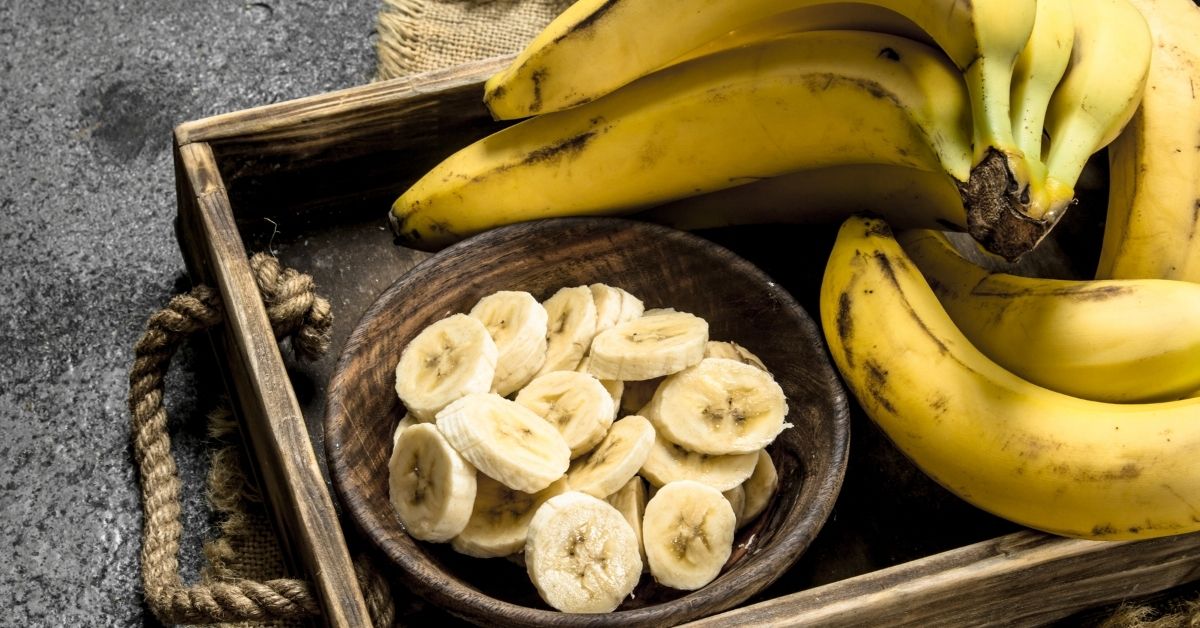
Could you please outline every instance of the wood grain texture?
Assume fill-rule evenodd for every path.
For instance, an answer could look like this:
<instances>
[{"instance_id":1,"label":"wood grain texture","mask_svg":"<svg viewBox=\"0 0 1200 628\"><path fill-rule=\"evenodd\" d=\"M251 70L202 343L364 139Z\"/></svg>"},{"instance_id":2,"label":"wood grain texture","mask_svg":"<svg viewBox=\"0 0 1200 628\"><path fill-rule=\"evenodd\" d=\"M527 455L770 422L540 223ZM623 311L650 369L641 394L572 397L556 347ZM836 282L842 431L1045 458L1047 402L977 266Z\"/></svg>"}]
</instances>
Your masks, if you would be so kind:
<instances>
[{"instance_id":1,"label":"wood grain texture","mask_svg":"<svg viewBox=\"0 0 1200 628\"><path fill-rule=\"evenodd\" d=\"M983 625L1041 626L1086 608L1143 596L1200 578L1200 534L1127 542L1104 542L1062 538L1027 530L889 568L716 615L687 625L701 628L724 626L815 626L830 627L870 625L948 627Z\"/></svg>"},{"instance_id":2,"label":"wood grain texture","mask_svg":"<svg viewBox=\"0 0 1200 628\"><path fill-rule=\"evenodd\" d=\"M287 557L295 557L313 581L328 625L342 627L371 626L331 498L324 481L247 260L212 153L204 143L179 147L176 153L180 191L179 238L193 278L220 291L225 318L219 342L221 353L227 357L228 375L257 464L257 470L270 501Z\"/></svg>"},{"instance_id":3,"label":"wood grain texture","mask_svg":"<svg viewBox=\"0 0 1200 628\"><path fill-rule=\"evenodd\" d=\"M327 399L326 445L331 471L344 505L364 533L404 570L407 585L453 613L488 625L603 626L648 626L679 622L733 607L765 587L798 559L827 517L841 484L847 456L849 425L846 395L826 356L817 326L786 292L751 265L726 250L694 236L643 223L612 219L566 219L523 224L496 230L450 248L425 261L388 289L364 316L350 338L331 383ZM468 311L480 298L499 290L525 290L542 300L561 287L597 282L619 286L642 298L648 308L669 306L699 315L710 322L710 338L734 340L763 358L788 396L791 427L770 448L780 473L780 490L763 517L739 535L737 551L719 578L699 591L688 594L657 586L648 575L624 607L609 615L570 615L547 610L522 570L502 560L485 561L456 555L449 547L416 542L404 532L388 501L387 468L394 428L404 411L394 392L394 368L405 345L426 326L450 314Z\"/></svg>"},{"instance_id":4,"label":"wood grain texture","mask_svg":"<svg viewBox=\"0 0 1200 628\"><path fill-rule=\"evenodd\" d=\"M422 75L366 85L182 124L174 131L178 145L203 141L211 146L240 221L275 214L302 215L314 221L359 211L383 215L390 204L410 183L457 149L508 124L493 121L482 102L480 83L508 60L507 56Z\"/></svg>"}]
</instances>

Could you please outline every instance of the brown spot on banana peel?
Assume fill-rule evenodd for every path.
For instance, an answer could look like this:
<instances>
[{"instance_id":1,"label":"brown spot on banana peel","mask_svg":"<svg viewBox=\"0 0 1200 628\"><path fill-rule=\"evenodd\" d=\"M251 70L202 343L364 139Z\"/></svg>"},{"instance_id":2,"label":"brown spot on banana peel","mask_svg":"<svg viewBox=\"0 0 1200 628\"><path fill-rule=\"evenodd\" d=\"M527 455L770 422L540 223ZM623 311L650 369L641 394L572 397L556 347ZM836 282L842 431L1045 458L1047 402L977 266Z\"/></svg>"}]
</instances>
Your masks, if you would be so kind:
<instances>
[{"instance_id":1,"label":"brown spot on banana peel","mask_svg":"<svg viewBox=\"0 0 1200 628\"><path fill-rule=\"evenodd\" d=\"M897 414L895 407L886 396L884 393L888 380L888 371L882 367L879 363L871 359L865 361L864 366L866 377L866 391L878 405L893 415Z\"/></svg>"},{"instance_id":2,"label":"brown spot on banana peel","mask_svg":"<svg viewBox=\"0 0 1200 628\"><path fill-rule=\"evenodd\" d=\"M848 368L853 368L854 364L853 354L850 348L850 338L853 332L853 321L851 313L852 302L852 298L848 292L844 292L839 296L837 317L836 321L837 333L842 346Z\"/></svg>"},{"instance_id":3,"label":"brown spot on banana peel","mask_svg":"<svg viewBox=\"0 0 1200 628\"><path fill-rule=\"evenodd\" d=\"M994 148L989 148L983 160L973 168L967 182L956 182L967 214L967 232L989 251L1013 262L1035 248L1053 226L1054 222L1031 218L1027 213L1029 203L1028 188L1019 184L1004 153Z\"/></svg>"},{"instance_id":4,"label":"brown spot on banana peel","mask_svg":"<svg viewBox=\"0 0 1200 628\"><path fill-rule=\"evenodd\" d=\"M986 276L969 292L973 296L979 297L1018 298L1028 296L1048 297L1046 296L1065 297L1073 301L1083 302L1102 301L1133 293L1133 288L1129 286L1114 285L1094 286L1086 285L1053 289L1027 290L1014 291L1010 290L990 290L982 285L989 282Z\"/></svg>"},{"instance_id":5,"label":"brown spot on banana peel","mask_svg":"<svg viewBox=\"0 0 1200 628\"><path fill-rule=\"evenodd\" d=\"M940 338L936 336L907 301L902 298L900 300L911 317L926 334L937 346L942 355L951 355L947 346ZM888 280L894 287L898 293L903 294L903 290L897 278L890 258L882 252L876 251L873 256L874 260Z\"/></svg>"}]
</instances>

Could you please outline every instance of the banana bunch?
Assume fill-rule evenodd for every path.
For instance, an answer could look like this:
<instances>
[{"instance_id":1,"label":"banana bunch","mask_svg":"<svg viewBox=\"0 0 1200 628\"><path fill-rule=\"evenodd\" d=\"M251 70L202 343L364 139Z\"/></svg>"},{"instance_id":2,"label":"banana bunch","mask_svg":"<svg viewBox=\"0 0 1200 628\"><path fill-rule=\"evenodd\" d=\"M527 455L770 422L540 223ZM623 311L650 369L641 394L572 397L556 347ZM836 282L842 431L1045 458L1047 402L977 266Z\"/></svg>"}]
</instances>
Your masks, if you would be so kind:
<instances>
[{"instance_id":1,"label":"banana bunch","mask_svg":"<svg viewBox=\"0 0 1200 628\"><path fill-rule=\"evenodd\" d=\"M895 225L966 230L991 252L1013 260L1034 248L1074 200L1074 187L1088 158L1114 139L1136 110L1144 90L1153 43L1143 15L1129 0L931 0L872 0L860 3L801 0L577 0L484 87L484 102L498 119L530 118L463 148L430 171L396 200L388 217L401 242L433 249L495 226L545 217L628 213L666 206L654 219L681 226L837 220L857 210L882 211Z\"/></svg>"},{"instance_id":2,"label":"banana bunch","mask_svg":"<svg viewBox=\"0 0 1200 628\"><path fill-rule=\"evenodd\" d=\"M389 463L389 497L400 523L415 539L449 544L459 553L482 558L524 555L521 561L536 589L548 605L565 612L610 612L620 605L640 580L644 566L661 585L691 591L715 579L730 557L735 533L766 509L779 481L767 447L788 426L784 392L758 357L736 343L711 341L705 319L669 308L646 310L642 301L619 287L595 284L563 288L541 303L527 292L501 291L480 299L468 314L454 314L427 326L404 348L396 368L396 392L408 412L395 429ZM626 384L643 387L636 411L624 413Z\"/></svg>"},{"instance_id":3,"label":"banana bunch","mask_svg":"<svg viewBox=\"0 0 1200 628\"><path fill-rule=\"evenodd\" d=\"M1082 399L1031 383L986 356L955 324L961 320L969 328L979 311L950 315L921 272L951 255L920 250L915 264L882 219L850 218L840 230L821 287L821 319L834 361L867 414L923 471L952 492L983 509L1013 521L1056 534L1093 539L1133 539L1184 533L1200 529L1200 471L1194 463L1200 452L1200 398L1154 403L1108 403ZM1091 308L1079 299L1090 291L1097 309L1105 298L1125 298L1104 289L1110 285L1041 288L1036 284L1015 284L990 276L979 283L989 293L992 286L1016 308L1068 319L1086 315ZM1018 327L1001 323L1008 340L1025 346ZM932 245L928 238L905 236L912 251ZM969 299L949 287L947 302ZM995 313L1003 314L1004 305L984 305ZM930 277L947 277L949 271L933 270ZM1056 312L1050 301L1057 299L1064 312Z\"/></svg>"}]
</instances>

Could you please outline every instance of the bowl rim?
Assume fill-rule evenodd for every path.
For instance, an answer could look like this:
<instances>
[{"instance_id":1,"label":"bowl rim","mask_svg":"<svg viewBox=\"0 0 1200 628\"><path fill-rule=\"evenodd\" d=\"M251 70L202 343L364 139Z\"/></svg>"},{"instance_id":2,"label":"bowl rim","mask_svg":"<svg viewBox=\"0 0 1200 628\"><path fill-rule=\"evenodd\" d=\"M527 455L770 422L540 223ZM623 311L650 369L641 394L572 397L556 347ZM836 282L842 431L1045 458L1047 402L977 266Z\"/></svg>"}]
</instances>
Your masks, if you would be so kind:
<instances>
[{"instance_id":1,"label":"bowl rim","mask_svg":"<svg viewBox=\"0 0 1200 628\"><path fill-rule=\"evenodd\" d=\"M388 558L412 590L450 614L472 621L502 621L541 625L657 625L679 617L697 618L718 599L724 609L732 608L769 586L802 556L827 521L843 483L848 459L850 436L850 414L847 393L829 358L821 330L813 317L782 287L758 267L727 248L694 234L645 221L606 217L567 217L538 220L495 228L448 246L413 266L380 293L355 324L339 356L327 388L323 421L326 462L339 500L359 534L367 538L371 547ZM798 322L813 354L826 358L817 365L825 371L825 377L816 378L829 393L832 448L828 473L815 477L816 508L804 512L796 528L781 536L769 556L747 566L743 577L714 588L712 584L659 604L601 614L573 614L527 606L493 597L441 569L430 570L405 553L388 551L360 522L373 511L346 487L352 482L349 464L336 453L341 437L333 431L331 418L340 411L335 393L344 388L350 361L366 341L359 331L385 307L393 307L391 295L403 290L446 258L468 248L530 237L546 231L569 230L573 227L587 233L600 229L634 229L641 236L674 240L688 247L708 250L727 260L731 268L754 278L786 306L799 314ZM749 579L754 586L739 587L738 582ZM776 575L763 578L756 576L774 571Z\"/></svg>"}]
</instances>

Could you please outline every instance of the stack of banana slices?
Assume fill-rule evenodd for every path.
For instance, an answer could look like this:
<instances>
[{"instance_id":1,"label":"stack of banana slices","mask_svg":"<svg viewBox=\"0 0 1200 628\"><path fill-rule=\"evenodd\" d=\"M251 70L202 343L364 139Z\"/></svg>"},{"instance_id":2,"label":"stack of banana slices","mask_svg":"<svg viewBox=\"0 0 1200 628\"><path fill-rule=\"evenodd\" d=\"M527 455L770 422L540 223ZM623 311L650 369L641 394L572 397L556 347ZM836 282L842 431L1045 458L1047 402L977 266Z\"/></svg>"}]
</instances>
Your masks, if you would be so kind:
<instances>
[{"instance_id":1,"label":"stack of banana slices","mask_svg":"<svg viewBox=\"0 0 1200 628\"><path fill-rule=\"evenodd\" d=\"M481 298L468 314L453 314L428 326L407 345L396 368L396 391L407 412L395 431L389 469L390 500L401 523L415 539L452 545L456 551L479 558L520 557L544 602L563 612L596 613L614 611L639 583L644 567L663 586L692 591L714 580L730 557L736 530L762 514L779 482L767 447L788 426L784 392L759 358L735 343L711 341L705 319L669 308L646 310L642 301L622 288L597 284L562 288L542 303L527 292L503 291Z\"/></svg>"}]
</instances>

